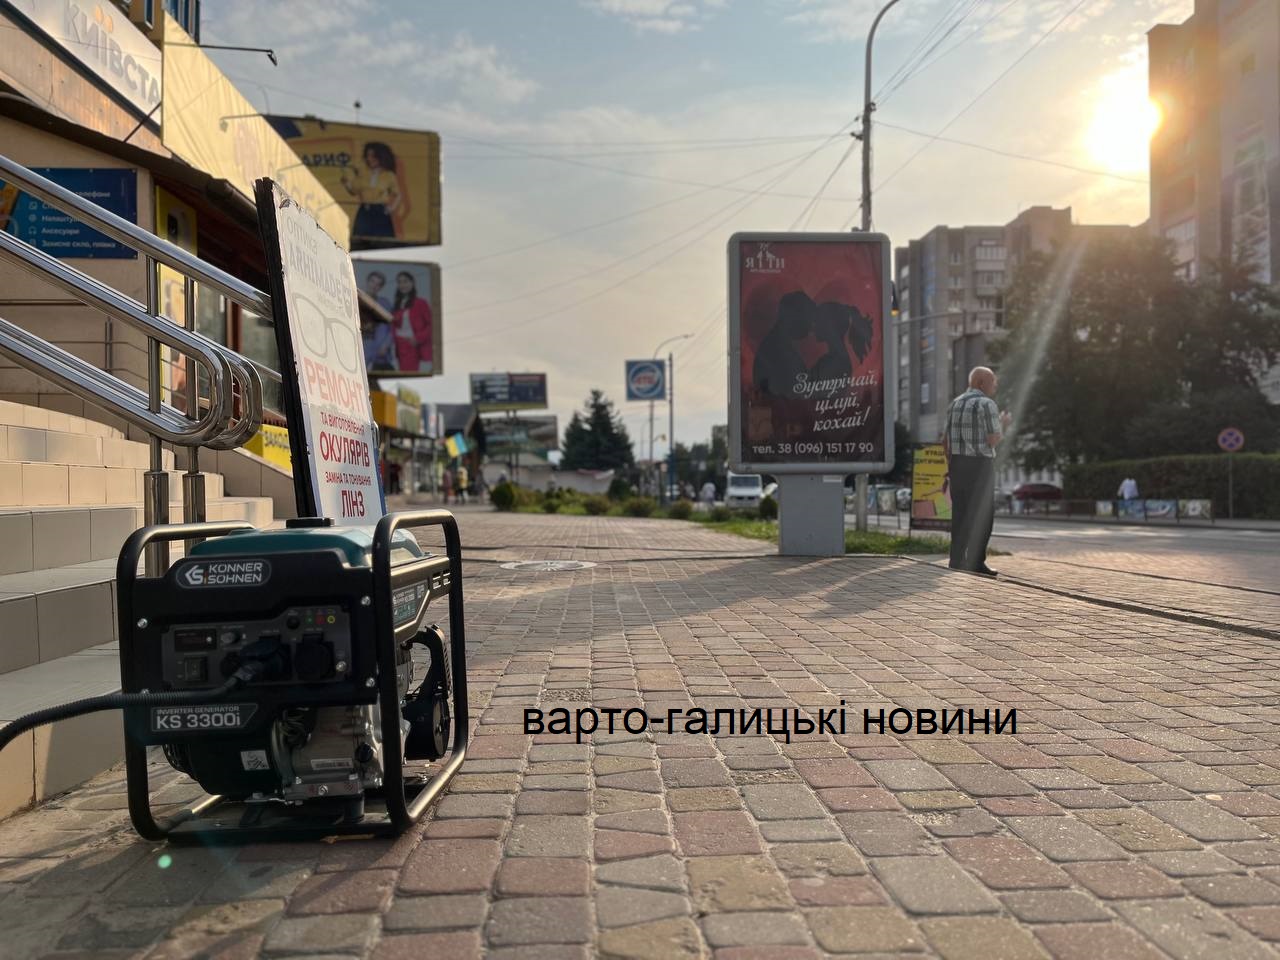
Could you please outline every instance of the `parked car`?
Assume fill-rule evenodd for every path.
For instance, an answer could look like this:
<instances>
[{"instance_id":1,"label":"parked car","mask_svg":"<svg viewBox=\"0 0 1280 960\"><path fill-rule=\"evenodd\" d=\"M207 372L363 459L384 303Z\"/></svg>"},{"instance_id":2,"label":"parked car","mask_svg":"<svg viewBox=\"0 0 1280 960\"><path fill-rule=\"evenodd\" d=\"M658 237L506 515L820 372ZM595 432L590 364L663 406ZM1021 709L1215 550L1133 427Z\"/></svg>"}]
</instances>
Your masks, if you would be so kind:
<instances>
[{"instance_id":1,"label":"parked car","mask_svg":"<svg viewBox=\"0 0 1280 960\"><path fill-rule=\"evenodd\" d=\"M1063 489L1053 484L1043 483L1023 483L1014 488L1012 495L1013 500L1061 500L1063 496Z\"/></svg>"},{"instance_id":2,"label":"parked car","mask_svg":"<svg viewBox=\"0 0 1280 960\"><path fill-rule=\"evenodd\" d=\"M758 508L763 495L763 476L758 474L737 474L729 472L725 495L725 505L732 509L754 509Z\"/></svg>"}]
</instances>

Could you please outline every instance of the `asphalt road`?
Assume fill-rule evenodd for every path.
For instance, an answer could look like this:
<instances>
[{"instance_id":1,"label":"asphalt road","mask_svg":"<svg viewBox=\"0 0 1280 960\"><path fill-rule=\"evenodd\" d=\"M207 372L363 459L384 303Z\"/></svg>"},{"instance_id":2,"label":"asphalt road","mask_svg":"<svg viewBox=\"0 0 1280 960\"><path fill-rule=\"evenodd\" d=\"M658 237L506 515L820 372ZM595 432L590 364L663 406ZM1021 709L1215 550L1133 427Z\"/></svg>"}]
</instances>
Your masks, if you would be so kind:
<instances>
[{"instance_id":1,"label":"asphalt road","mask_svg":"<svg viewBox=\"0 0 1280 960\"><path fill-rule=\"evenodd\" d=\"M997 519L992 544L1019 557L1068 562L1105 570L1180 578L1198 582L1280 591L1280 527L1274 530L1250 529L1227 526L1163 526L1113 525L1066 521ZM893 518L879 517L880 529L896 529ZM852 527L854 517L847 515L846 522ZM901 530L907 529L904 515Z\"/></svg>"}]
</instances>

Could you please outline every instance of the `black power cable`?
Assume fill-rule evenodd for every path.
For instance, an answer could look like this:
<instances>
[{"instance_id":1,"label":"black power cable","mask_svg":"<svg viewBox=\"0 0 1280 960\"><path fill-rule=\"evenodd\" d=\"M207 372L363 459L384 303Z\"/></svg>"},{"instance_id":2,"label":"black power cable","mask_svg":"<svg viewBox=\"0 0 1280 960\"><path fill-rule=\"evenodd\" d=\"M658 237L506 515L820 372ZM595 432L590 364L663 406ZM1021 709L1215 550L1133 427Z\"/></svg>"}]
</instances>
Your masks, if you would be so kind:
<instances>
[{"instance_id":1,"label":"black power cable","mask_svg":"<svg viewBox=\"0 0 1280 960\"><path fill-rule=\"evenodd\" d=\"M220 686L211 690L173 691L150 693L117 693L88 698L35 711L18 718L0 730L0 751L20 735L39 726L96 712L131 707L168 706L216 702L257 679L266 671L266 665L261 660L247 662Z\"/></svg>"}]
</instances>

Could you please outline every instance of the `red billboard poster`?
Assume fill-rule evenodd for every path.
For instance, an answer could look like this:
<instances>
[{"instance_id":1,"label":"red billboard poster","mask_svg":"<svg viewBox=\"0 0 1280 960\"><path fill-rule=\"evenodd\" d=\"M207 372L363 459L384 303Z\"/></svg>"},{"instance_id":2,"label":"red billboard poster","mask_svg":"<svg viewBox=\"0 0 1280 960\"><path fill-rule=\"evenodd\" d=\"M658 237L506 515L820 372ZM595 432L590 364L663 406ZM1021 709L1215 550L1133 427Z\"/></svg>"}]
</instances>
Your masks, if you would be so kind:
<instances>
[{"instance_id":1,"label":"red billboard poster","mask_svg":"<svg viewBox=\"0 0 1280 960\"><path fill-rule=\"evenodd\" d=\"M735 471L775 473L885 473L893 466L894 385L890 377L894 342L889 315L889 240L882 234L735 234L729 243L730 453Z\"/></svg>"}]
</instances>

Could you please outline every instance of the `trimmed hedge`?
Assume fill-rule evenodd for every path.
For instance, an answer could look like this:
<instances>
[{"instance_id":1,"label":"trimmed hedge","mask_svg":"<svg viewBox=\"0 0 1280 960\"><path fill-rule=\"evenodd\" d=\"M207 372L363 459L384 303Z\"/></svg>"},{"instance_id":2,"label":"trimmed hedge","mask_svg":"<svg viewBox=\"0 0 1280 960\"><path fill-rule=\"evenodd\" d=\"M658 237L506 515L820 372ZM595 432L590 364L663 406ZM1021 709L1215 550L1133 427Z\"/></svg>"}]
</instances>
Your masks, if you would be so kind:
<instances>
[{"instance_id":1,"label":"trimmed hedge","mask_svg":"<svg viewBox=\"0 0 1280 960\"><path fill-rule=\"evenodd\" d=\"M693 513L694 505L689 499L679 499L668 507L667 514L669 518L679 520L688 520Z\"/></svg>"},{"instance_id":2,"label":"trimmed hedge","mask_svg":"<svg viewBox=\"0 0 1280 960\"><path fill-rule=\"evenodd\" d=\"M589 515L596 516L607 514L611 506L610 502L606 497L598 495L589 495L584 499L583 504L586 511Z\"/></svg>"},{"instance_id":3,"label":"trimmed hedge","mask_svg":"<svg viewBox=\"0 0 1280 960\"><path fill-rule=\"evenodd\" d=\"M657 503L652 497L631 497L623 503L623 512L632 517L648 517L653 514L657 507Z\"/></svg>"},{"instance_id":4,"label":"trimmed hedge","mask_svg":"<svg viewBox=\"0 0 1280 960\"><path fill-rule=\"evenodd\" d=\"M514 485L505 481L490 488L490 500L498 511L510 511L515 508L517 501L517 492Z\"/></svg>"},{"instance_id":5,"label":"trimmed hedge","mask_svg":"<svg viewBox=\"0 0 1280 960\"><path fill-rule=\"evenodd\" d=\"M1120 482L1129 475L1136 479L1142 498L1177 499L1212 498L1215 517L1224 518L1228 512L1228 460L1225 454L1211 455L1189 455L1068 465L1063 471L1065 496L1069 499L1115 499ZM1241 453L1234 456L1234 513L1237 518L1280 519L1280 454Z\"/></svg>"}]
</instances>

